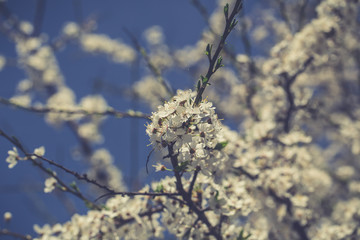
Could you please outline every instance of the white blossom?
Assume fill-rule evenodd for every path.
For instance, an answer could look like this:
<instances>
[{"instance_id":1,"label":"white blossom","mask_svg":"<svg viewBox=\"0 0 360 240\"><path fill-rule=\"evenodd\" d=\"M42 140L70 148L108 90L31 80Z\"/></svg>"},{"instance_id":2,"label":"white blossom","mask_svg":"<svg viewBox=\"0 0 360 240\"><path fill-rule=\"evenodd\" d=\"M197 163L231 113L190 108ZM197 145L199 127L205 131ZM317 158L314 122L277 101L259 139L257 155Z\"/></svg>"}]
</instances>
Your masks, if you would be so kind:
<instances>
[{"instance_id":1,"label":"white blossom","mask_svg":"<svg viewBox=\"0 0 360 240\"><path fill-rule=\"evenodd\" d=\"M40 147L35 149L34 151L34 155L35 154L39 156L44 156L45 152L45 147L44 146L40 146Z\"/></svg>"},{"instance_id":2,"label":"white blossom","mask_svg":"<svg viewBox=\"0 0 360 240\"><path fill-rule=\"evenodd\" d=\"M9 150L8 153L8 157L6 158L6 162L10 164L7 166L11 169L12 168L16 165L19 159L19 155L17 149L18 148L13 147L13 150Z\"/></svg>"},{"instance_id":3,"label":"white blossom","mask_svg":"<svg viewBox=\"0 0 360 240\"><path fill-rule=\"evenodd\" d=\"M10 212L5 212L4 214L4 218L5 222L7 222L11 221L12 217L12 213Z\"/></svg>"},{"instance_id":4,"label":"white blossom","mask_svg":"<svg viewBox=\"0 0 360 240\"><path fill-rule=\"evenodd\" d=\"M80 32L80 28L77 24L73 22L69 22L68 24L67 22L63 28L63 32L66 36L71 37L76 37L78 36Z\"/></svg>"},{"instance_id":5,"label":"white blossom","mask_svg":"<svg viewBox=\"0 0 360 240\"><path fill-rule=\"evenodd\" d=\"M45 193L49 193L53 191L55 188L57 182L56 178L52 177L48 178L45 181L45 186L44 191Z\"/></svg>"}]
</instances>

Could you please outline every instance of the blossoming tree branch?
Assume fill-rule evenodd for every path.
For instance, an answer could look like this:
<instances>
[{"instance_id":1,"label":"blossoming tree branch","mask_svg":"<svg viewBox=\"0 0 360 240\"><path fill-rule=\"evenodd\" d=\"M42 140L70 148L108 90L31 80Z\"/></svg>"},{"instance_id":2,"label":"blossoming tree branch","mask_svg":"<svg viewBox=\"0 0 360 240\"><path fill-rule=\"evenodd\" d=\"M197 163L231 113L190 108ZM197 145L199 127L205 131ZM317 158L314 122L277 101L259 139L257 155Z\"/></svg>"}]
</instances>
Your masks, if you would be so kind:
<instances>
[{"instance_id":1,"label":"blossoming tree branch","mask_svg":"<svg viewBox=\"0 0 360 240\"><path fill-rule=\"evenodd\" d=\"M10 171L16 171L17 166L30 162L46 176L43 189L45 193L61 192L78 199L89 209L84 215L76 213L65 223L34 225L35 236L26 235L0 224L0 235L23 239L235 239L241 240L282 239L360 239L360 179L359 175L360 135L360 2L356 0L300 0L290 1L276 0L266 1L272 10L256 7L257 14L243 14L248 2L242 0L218 1L217 8L210 13L200 1L192 0L192 4L208 24L201 37L194 45L172 50L165 43L162 30L158 25L147 29L144 34L149 47L145 48L128 26L124 29L132 45L96 32L96 17L90 17L78 23L70 22L65 24L60 35L53 41L39 34L40 26L19 19L11 12L5 2L0 2L0 31L15 45L17 66L25 73L26 79L18 82L16 94L10 98L0 97L0 103L6 107L41 115L50 126L57 127L66 125L80 142L77 154L87 161L89 169L85 172L76 171L47 154L43 145L29 151L18 136L13 136L0 125L1 144L11 144L5 159ZM148 71L126 91L127 95L141 100L153 110L151 114L134 110L121 111L109 105L102 95L88 95L76 102L76 93L66 83L57 55L60 50L74 43L86 53L108 56L109 61L126 66L134 66L139 57ZM102 142L101 126L106 123L107 116L120 121L124 118L147 120L145 131L150 141L151 151L142 166L148 171L148 164L155 169L150 174L167 173L159 180L153 180L136 191L128 191L124 183L122 170L116 166L108 149L93 147ZM188 88L174 90L164 73L167 69L192 69L192 75L199 78ZM9 67L10 59L0 55L0 69ZM92 196L83 192L80 183L88 185L92 191ZM12 214L8 210L4 215L4 221L11 224ZM65 173L75 180L70 183L63 178ZM36 102L38 94L43 96L44 102Z\"/></svg>"}]
</instances>

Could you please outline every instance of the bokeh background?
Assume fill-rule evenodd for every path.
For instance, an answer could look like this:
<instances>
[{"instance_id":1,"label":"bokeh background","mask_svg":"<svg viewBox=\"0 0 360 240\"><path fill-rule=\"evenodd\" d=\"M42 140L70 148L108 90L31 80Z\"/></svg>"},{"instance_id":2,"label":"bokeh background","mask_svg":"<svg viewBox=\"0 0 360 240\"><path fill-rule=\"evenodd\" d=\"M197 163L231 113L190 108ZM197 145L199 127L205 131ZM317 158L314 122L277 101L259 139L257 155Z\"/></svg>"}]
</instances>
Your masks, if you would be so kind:
<instances>
[{"instance_id":1,"label":"bokeh background","mask_svg":"<svg viewBox=\"0 0 360 240\"><path fill-rule=\"evenodd\" d=\"M105 1L93 0L50 0L10 0L4 2L12 14L16 15L19 20L33 22L39 8L39 4L44 4L44 14L41 23L41 32L47 35L50 42L58 36L65 23L71 21L81 21L92 16L97 22L96 33L102 33L114 38L119 38L127 44L132 45L128 35L124 32L124 28L130 30L139 41L143 43L143 31L156 24L162 28L169 47L175 49L194 44L201 36L202 30L206 27L206 23L190 0L179 1L175 0L147 0L125 1L109 0ZM0 227L24 234L34 235L33 225L49 223L64 222L70 218L73 213L69 208L83 215L87 210L83 203L57 191L51 194L44 193L43 189L46 176L28 162L22 162L10 170L5 160L12 145L3 138L0 138ZM97 93L103 95L110 106L120 111L132 109L150 113L151 111L144 103L132 101L124 95L124 90L129 88L133 82L139 80L146 70L144 62L134 67L112 63L106 57L84 53L76 44L70 44L55 53L67 85L71 87L77 95L77 100L87 95ZM78 141L70 129L65 126L55 129L45 123L43 115L12 108L0 103L0 128L11 136L16 136L30 152L38 146L45 146L47 157L83 174L86 169L83 163L74 159L72 153L78 145ZM145 133L146 120L136 119L119 119L108 116L101 129L105 140L99 147L106 147L113 156L117 166L121 169L126 183L129 190L136 190L145 183L162 176L152 171L147 175L145 171L145 161L152 147L147 146L149 142ZM14 95L17 83L26 77L24 72L16 65L16 55L15 46L4 34L0 33L0 53L9 61L0 74L0 96L8 99ZM185 68L163 73L174 88L192 87L194 80ZM201 0L210 14L215 8L217 0ZM12 213L13 218L9 223L5 223L1 216L8 211ZM245 1L245 15L252 7L253 3ZM63 178L71 182L73 178L63 173ZM85 188L86 183L77 182L81 188Z\"/></svg>"}]
</instances>

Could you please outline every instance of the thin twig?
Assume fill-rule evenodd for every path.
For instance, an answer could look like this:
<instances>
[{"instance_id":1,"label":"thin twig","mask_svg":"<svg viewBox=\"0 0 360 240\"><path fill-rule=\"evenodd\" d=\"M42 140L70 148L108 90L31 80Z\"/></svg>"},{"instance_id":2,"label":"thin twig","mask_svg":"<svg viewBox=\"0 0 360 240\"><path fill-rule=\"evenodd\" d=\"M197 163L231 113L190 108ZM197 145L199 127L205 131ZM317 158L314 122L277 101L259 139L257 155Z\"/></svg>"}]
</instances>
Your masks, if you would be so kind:
<instances>
[{"instance_id":1,"label":"thin twig","mask_svg":"<svg viewBox=\"0 0 360 240\"><path fill-rule=\"evenodd\" d=\"M284 0L277 0L277 1L279 5L280 15L288 27L291 32L292 30L292 28L289 17L288 17L286 9L286 4L285 6Z\"/></svg>"},{"instance_id":2,"label":"thin twig","mask_svg":"<svg viewBox=\"0 0 360 240\"><path fill-rule=\"evenodd\" d=\"M9 236L14 237L19 239L28 240L32 240L33 238L29 235L24 235L14 232L10 231L6 229L0 229L0 237L1 235L5 236Z\"/></svg>"},{"instance_id":3,"label":"thin twig","mask_svg":"<svg viewBox=\"0 0 360 240\"><path fill-rule=\"evenodd\" d=\"M222 49L224 48L226 39L235 26L237 22L235 20L235 16L239 13L242 8L242 0L237 0L231 13L229 17L228 14L228 10L226 10L225 18L226 22L224 31L221 37L221 39L214 54L213 56L211 52L211 47L209 44L206 50L209 61L209 67L207 73L204 78L202 77L200 85L198 82L198 88L197 95L193 104L193 106L197 106L201 101L202 99L202 95L206 87L209 83L211 76L215 73L217 69L221 67L222 58L219 56ZM226 7L229 8L228 4Z\"/></svg>"},{"instance_id":4,"label":"thin twig","mask_svg":"<svg viewBox=\"0 0 360 240\"><path fill-rule=\"evenodd\" d=\"M146 169L147 175L149 173L148 168L148 163L150 159L150 157L152 153L155 149L152 149L148 155L147 158L146 165Z\"/></svg>"},{"instance_id":5,"label":"thin twig","mask_svg":"<svg viewBox=\"0 0 360 240\"><path fill-rule=\"evenodd\" d=\"M137 50L141 55L144 59L148 67L153 74L157 79L165 88L167 92L171 97L172 95L173 97L174 93L171 87L167 84L165 80L162 76L161 70L153 64L145 49L142 47L136 37L126 28L124 28L125 33L129 36L132 42Z\"/></svg>"},{"instance_id":6,"label":"thin twig","mask_svg":"<svg viewBox=\"0 0 360 240\"><path fill-rule=\"evenodd\" d=\"M32 36L36 37L40 35L44 17L46 4L46 0L37 0L36 10L34 19L33 23L34 27L34 32L33 30Z\"/></svg>"},{"instance_id":7,"label":"thin twig","mask_svg":"<svg viewBox=\"0 0 360 240\"><path fill-rule=\"evenodd\" d=\"M71 115L77 115L75 114L84 115L93 115L104 116L108 115L113 116L117 118L136 118L149 119L149 115L136 111L121 112L110 108L107 110L102 112L92 111L88 111L84 109L76 109L72 110L68 109L60 109L48 107L23 106L23 105L18 104L10 100L0 97L0 103L2 103L6 105L10 105L16 108L28 111L33 112L44 114L49 113L63 113Z\"/></svg>"},{"instance_id":8,"label":"thin twig","mask_svg":"<svg viewBox=\"0 0 360 240\"><path fill-rule=\"evenodd\" d=\"M306 8L309 2L308 0L302 0L301 3L298 4L301 5L297 8L299 9L298 22L297 32L299 32L302 28L304 26L306 14Z\"/></svg>"},{"instance_id":9,"label":"thin twig","mask_svg":"<svg viewBox=\"0 0 360 240\"><path fill-rule=\"evenodd\" d=\"M107 193L100 196L95 200L95 202L102 198L109 196L118 195L127 196L131 197L132 196L148 196L152 197L163 196L171 197L169 196L178 196L181 194L179 193L175 193L157 192L109 192L111 193Z\"/></svg>"},{"instance_id":10,"label":"thin twig","mask_svg":"<svg viewBox=\"0 0 360 240\"><path fill-rule=\"evenodd\" d=\"M199 166L197 169L196 167L196 169L193 176L189 189L189 195L191 195L193 190L194 184L195 186L196 179L198 174L201 169Z\"/></svg>"},{"instance_id":11,"label":"thin twig","mask_svg":"<svg viewBox=\"0 0 360 240\"><path fill-rule=\"evenodd\" d=\"M79 191L74 190L70 187L65 184L53 171L49 170L43 166L42 162L38 162L33 158L34 156L49 163L50 164L59 168L79 178L80 174L74 172L58 164L51 160L45 158L36 154L28 153L20 142L19 140L14 137L10 137L10 136L0 129L0 136L2 136L10 142L16 147L20 149L20 150L26 157L26 159L31 161L34 165L38 167L44 172L52 177L56 179L58 184L61 185L60 189L64 191L68 192L74 195L84 201L85 203L90 204L91 207L99 210L101 208L81 194ZM88 180L88 182L90 182L96 185L102 186L94 181Z\"/></svg>"},{"instance_id":12,"label":"thin twig","mask_svg":"<svg viewBox=\"0 0 360 240\"><path fill-rule=\"evenodd\" d=\"M254 85L253 87L253 82L250 82L254 75L259 73L253 60L251 56L252 52L251 44L245 26L242 14L241 13L240 20L242 25L241 28L241 39L244 46L245 52L249 59L248 70L249 76L246 77L247 81L244 82L247 88L246 105L249 110L251 115L255 121L260 121L257 113L253 106L252 99L256 92ZM209 23L209 16L207 12L205 7L202 5L200 1L196 0L192 0L192 2L195 7L200 13L203 17L213 35L216 35L216 33L213 29ZM224 47L223 52L228 56L234 65L239 75L244 75L242 70L239 65L236 59L236 55L230 50L225 46Z\"/></svg>"}]
</instances>

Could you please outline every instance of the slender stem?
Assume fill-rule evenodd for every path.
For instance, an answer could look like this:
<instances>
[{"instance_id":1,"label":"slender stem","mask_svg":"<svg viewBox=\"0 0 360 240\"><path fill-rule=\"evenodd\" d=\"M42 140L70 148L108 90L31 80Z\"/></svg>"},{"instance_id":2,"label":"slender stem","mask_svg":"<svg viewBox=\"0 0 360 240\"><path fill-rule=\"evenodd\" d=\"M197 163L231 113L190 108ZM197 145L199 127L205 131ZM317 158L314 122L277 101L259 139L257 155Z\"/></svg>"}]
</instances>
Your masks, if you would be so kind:
<instances>
[{"instance_id":1,"label":"slender stem","mask_svg":"<svg viewBox=\"0 0 360 240\"><path fill-rule=\"evenodd\" d=\"M48 113L65 113L71 115L79 114L82 115L95 115L104 116L108 115L113 116L119 118L139 118L148 119L150 116L144 113L132 111L125 112L121 112L114 109L110 108L108 110L100 112L94 111L88 111L84 109L76 109L72 110L68 109L61 109L45 107L24 106L16 103L4 98L0 97L0 103L2 103L6 105L10 105L16 108L32 112L45 114Z\"/></svg>"},{"instance_id":2,"label":"slender stem","mask_svg":"<svg viewBox=\"0 0 360 240\"><path fill-rule=\"evenodd\" d=\"M26 240L30 240L34 239L32 237L28 235L24 235L14 232L10 231L6 229L0 229L0 236L9 236L20 239Z\"/></svg>"},{"instance_id":3,"label":"slender stem","mask_svg":"<svg viewBox=\"0 0 360 240\"><path fill-rule=\"evenodd\" d=\"M165 80L162 76L161 70L153 64L149 56L136 38L128 29L124 28L124 30L128 35L133 43L138 52L141 54L145 61L148 67L153 74L157 79L165 88L167 92L170 96L174 96L172 88L167 84Z\"/></svg>"},{"instance_id":4,"label":"slender stem","mask_svg":"<svg viewBox=\"0 0 360 240\"><path fill-rule=\"evenodd\" d=\"M232 30L234 26L234 21L236 14L238 14L242 8L242 0L237 0L233 9L229 17L225 16L226 22L225 28L220 41L215 52L213 56L208 58L210 59L209 67L207 73L205 77L205 81L203 82L198 90L193 106L197 106L201 101L202 99L202 95L205 89L208 84L210 77L215 73L218 68L214 68L218 62L219 57L220 53L224 47L226 39ZM209 55L211 54L210 52Z\"/></svg>"},{"instance_id":5,"label":"slender stem","mask_svg":"<svg viewBox=\"0 0 360 240\"><path fill-rule=\"evenodd\" d=\"M37 3L36 10L33 22L34 27L34 31L33 31L32 35L36 37L40 35L41 32L41 28L43 23L45 11L46 5L46 0L37 0Z\"/></svg>"},{"instance_id":6,"label":"slender stem","mask_svg":"<svg viewBox=\"0 0 360 240\"><path fill-rule=\"evenodd\" d=\"M165 196L169 197L174 196L179 196L180 194L181 193L177 193L155 192L111 192L102 195L95 200L95 202L104 197L114 195L131 196L149 196L154 197L161 196Z\"/></svg>"}]
</instances>

